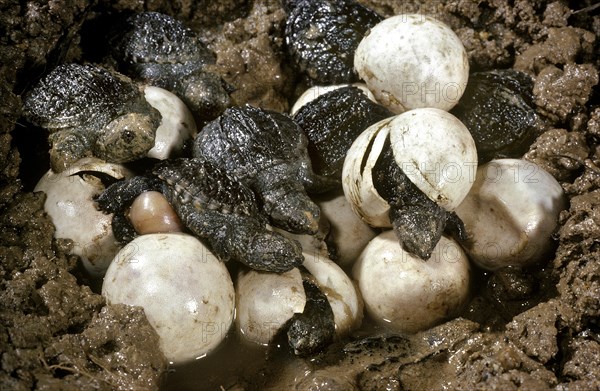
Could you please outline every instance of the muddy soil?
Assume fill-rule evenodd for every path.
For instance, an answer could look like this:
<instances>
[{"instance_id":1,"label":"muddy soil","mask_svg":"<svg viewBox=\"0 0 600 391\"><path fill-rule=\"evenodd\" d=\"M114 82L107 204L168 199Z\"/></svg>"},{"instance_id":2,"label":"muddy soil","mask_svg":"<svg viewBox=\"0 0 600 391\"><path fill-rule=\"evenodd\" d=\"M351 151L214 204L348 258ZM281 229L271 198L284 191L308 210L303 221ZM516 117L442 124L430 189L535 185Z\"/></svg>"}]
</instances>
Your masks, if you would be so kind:
<instances>
[{"instance_id":1,"label":"muddy soil","mask_svg":"<svg viewBox=\"0 0 600 391\"><path fill-rule=\"evenodd\" d=\"M78 268L78 260L67 255L70 243L53 239L53 226L43 211L43 195L30 192L40 175L48 169L47 143L40 129L33 128L20 117L21 97L36 79L60 62L101 62L101 32L119 14L148 10L165 12L178 18L200 33L205 42L217 53L217 70L236 90L231 94L237 104L247 103L284 112L307 85L285 58L282 32L286 14L278 0L165 1L107 0L28 1L4 0L0 4L0 245L0 389L155 389L177 383L180 389L222 389L375 390L497 389L506 390L600 390L600 90L598 86L600 31L600 10L593 1L497 0L412 1L378 0L360 1L383 15L411 12L430 14L448 23L457 33L467 49L472 71L512 67L534 75L536 109L548 126L524 157L541 165L561 183L569 199L569 209L562 213L556 238L556 252L538 267L528 270L506 269L493 273L476 270L472 301L459 318L414 336L391 335L367 325L349 340L339 342L313 360L298 360L279 350L270 351L262 368L249 371L227 371L227 378L202 381L210 376L199 372L185 381L167 372L167 365L158 348L158 339L139 308L107 305Z\"/></svg>"}]
</instances>

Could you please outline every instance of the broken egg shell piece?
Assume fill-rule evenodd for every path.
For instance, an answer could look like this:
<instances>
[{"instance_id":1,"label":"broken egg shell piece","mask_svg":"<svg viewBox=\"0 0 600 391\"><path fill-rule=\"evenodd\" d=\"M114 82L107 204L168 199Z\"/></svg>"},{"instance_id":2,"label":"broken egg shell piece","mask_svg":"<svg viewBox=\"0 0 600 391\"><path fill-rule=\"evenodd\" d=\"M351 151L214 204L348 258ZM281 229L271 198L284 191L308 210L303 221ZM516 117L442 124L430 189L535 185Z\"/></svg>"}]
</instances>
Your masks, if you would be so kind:
<instances>
[{"instance_id":1,"label":"broken egg shell piece","mask_svg":"<svg viewBox=\"0 0 600 391\"><path fill-rule=\"evenodd\" d=\"M403 250L393 230L388 230L379 235L367 245L353 269L353 277L357 281L367 314L379 324L394 332L410 334L427 329L457 314L467 301L469 294L470 267L468 259L460 246L453 240L443 236L436 246L430 259L425 261Z\"/></svg>"},{"instance_id":2,"label":"broken egg shell piece","mask_svg":"<svg viewBox=\"0 0 600 391\"><path fill-rule=\"evenodd\" d=\"M277 333L295 314L303 312L306 301L306 297L300 271L296 268L283 273L271 273L252 270L240 272L236 282L236 324L239 332L246 341L261 345L267 345Z\"/></svg>"},{"instance_id":3,"label":"broken egg shell piece","mask_svg":"<svg viewBox=\"0 0 600 391\"><path fill-rule=\"evenodd\" d=\"M344 271L334 262L330 259L319 254L309 253L303 253L305 259L303 265L313 276L322 292L325 294L333 312L336 331L335 333L336 337L345 336L360 326L363 318L363 303L357 289L352 281Z\"/></svg>"},{"instance_id":4,"label":"broken egg shell piece","mask_svg":"<svg viewBox=\"0 0 600 391\"><path fill-rule=\"evenodd\" d=\"M349 149L345 158L342 173L342 185L344 194L354 211L366 223L374 227L392 227L389 218L389 211L390 207L387 201L380 196L373 183L372 171L380 155L390 131L389 124L394 117L377 122L368 128L358 136Z\"/></svg>"},{"instance_id":5,"label":"broken egg shell piece","mask_svg":"<svg viewBox=\"0 0 600 391\"><path fill-rule=\"evenodd\" d=\"M456 212L464 223L469 239L464 247L472 260L480 267L490 270L495 270L508 266L524 267L538 262L547 257L553 248L551 235L557 227L559 214L567 206L562 187L550 174L534 163L521 159L497 159L482 165L477 171L476 180L471 190Z\"/></svg>"},{"instance_id":6,"label":"broken egg shell piece","mask_svg":"<svg viewBox=\"0 0 600 391\"><path fill-rule=\"evenodd\" d=\"M120 247L112 232L112 216L97 210L93 200L94 196L101 193L105 188L99 177L93 174L107 175L117 180L128 178L133 175L128 169L121 165L91 157L80 159L66 170L59 173L49 170L38 182L34 190L46 193L44 208L50 217L55 227L55 238L71 239L74 245L70 253L79 256L86 271L93 277L102 277Z\"/></svg>"},{"instance_id":7,"label":"broken egg shell piece","mask_svg":"<svg viewBox=\"0 0 600 391\"><path fill-rule=\"evenodd\" d=\"M292 107L290 111L290 115L294 115L301 107L317 98L318 97L326 93L343 87L352 86L359 88L370 100L377 103L376 99L372 92L368 89L367 85L363 83L354 83L352 84L345 84L322 86L313 86L309 88L303 93L300 95Z\"/></svg>"},{"instance_id":8,"label":"broken egg shell piece","mask_svg":"<svg viewBox=\"0 0 600 391\"><path fill-rule=\"evenodd\" d=\"M146 316L160 338L160 346L166 358L174 364L183 363L205 356L220 344L226 336L233 321L235 293L228 269L194 236L178 233L152 234L139 236L125 246L115 257L106 273L102 289L102 294L110 304L119 303L143 307Z\"/></svg>"},{"instance_id":9,"label":"broken egg shell piece","mask_svg":"<svg viewBox=\"0 0 600 391\"><path fill-rule=\"evenodd\" d=\"M395 160L406 176L426 195L440 206L452 212L464 199L472 186L477 166L477 153L474 141L465 125L451 114L443 110L431 108L423 108L408 111L393 118L387 125L390 129L390 140Z\"/></svg>"},{"instance_id":10,"label":"broken egg shell piece","mask_svg":"<svg viewBox=\"0 0 600 391\"><path fill-rule=\"evenodd\" d=\"M141 235L145 234L154 233L181 232L186 229L176 213L162 193L155 191L148 191L139 195L133 202L129 210L129 219L137 233Z\"/></svg>"},{"instance_id":11,"label":"broken egg shell piece","mask_svg":"<svg viewBox=\"0 0 600 391\"><path fill-rule=\"evenodd\" d=\"M352 209L351 205L343 194L339 194L333 197L322 197L314 199L321 211L321 220L328 220L330 227L330 239L335 243L336 249L336 261L340 266L345 267L352 266L368 242L376 236L378 232L362 220Z\"/></svg>"},{"instance_id":12,"label":"broken egg shell piece","mask_svg":"<svg viewBox=\"0 0 600 391\"><path fill-rule=\"evenodd\" d=\"M175 94L161 88L147 85L144 89L145 98L149 104L159 111L162 117L161 123L156 131L155 141L154 145L147 155L149 157L164 160L170 157L178 156L184 147L186 141L194 138L197 134L197 130L194 118L191 112L182 100L178 98Z\"/></svg>"}]
</instances>

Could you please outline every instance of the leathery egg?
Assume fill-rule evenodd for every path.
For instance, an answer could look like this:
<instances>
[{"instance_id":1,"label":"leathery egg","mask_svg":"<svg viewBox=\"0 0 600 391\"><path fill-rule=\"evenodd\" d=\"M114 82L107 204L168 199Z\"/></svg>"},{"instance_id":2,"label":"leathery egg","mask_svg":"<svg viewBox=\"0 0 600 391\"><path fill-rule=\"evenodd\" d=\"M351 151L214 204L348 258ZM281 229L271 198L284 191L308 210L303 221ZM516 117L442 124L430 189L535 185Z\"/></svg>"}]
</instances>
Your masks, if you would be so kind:
<instances>
[{"instance_id":1,"label":"leathery egg","mask_svg":"<svg viewBox=\"0 0 600 391\"><path fill-rule=\"evenodd\" d=\"M430 259L425 261L405 251L398 244L393 231L385 231L370 242L363 251L353 269L353 275L358 284L365 306L366 311L372 319L394 332L405 333L412 333L427 329L456 314L467 301L469 290L469 261L460 246L454 241L443 236L435 248Z\"/></svg>"},{"instance_id":2,"label":"leathery egg","mask_svg":"<svg viewBox=\"0 0 600 391\"><path fill-rule=\"evenodd\" d=\"M458 101L464 92L468 80L469 68L467 53L459 38L447 25L429 16L418 14L401 14L386 19L377 24L365 36L356 49L354 60L355 69L376 97L377 101L396 113L400 113L410 109L428 107L450 110Z\"/></svg>"},{"instance_id":3,"label":"leathery egg","mask_svg":"<svg viewBox=\"0 0 600 391\"><path fill-rule=\"evenodd\" d=\"M226 267L195 237L180 233L141 235L120 250L107 270L102 287L102 294L109 303L119 303L143 307L149 321L159 335L161 349L170 362L181 363L205 356L220 344L226 336L233 321L235 295L232 281Z\"/></svg>"}]
</instances>

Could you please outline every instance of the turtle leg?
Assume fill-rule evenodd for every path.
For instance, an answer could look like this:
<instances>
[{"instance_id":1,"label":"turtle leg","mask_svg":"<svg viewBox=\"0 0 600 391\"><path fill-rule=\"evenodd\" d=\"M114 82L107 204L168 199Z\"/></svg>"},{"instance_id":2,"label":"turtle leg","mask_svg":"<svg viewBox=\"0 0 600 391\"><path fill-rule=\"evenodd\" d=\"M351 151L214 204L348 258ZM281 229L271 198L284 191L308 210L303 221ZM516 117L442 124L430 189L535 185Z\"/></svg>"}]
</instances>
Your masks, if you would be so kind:
<instances>
[{"instance_id":1,"label":"turtle leg","mask_svg":"<svg viewBox=\"0 0 600 391\"><path fill-rule=\"evenodd\" d=\"M306 304L303 312L299 314L295 314L288 323L287 332L288 341L297 356L307 356L321 351L332 342L335 331L335 326L333 312L325 294L311 281L310 277L303 275L303 284L306 296Z\"/></svg>"},{"instance_id":2,"label":"turtle leg","mask_svg":"<svg viewBox=\"0 0 600 391\"><path fill-rule=\"evenodd\" d=\"M94 201L97 203L98 209L108 214L113 212L112 225L113 234L119 243L124 244L134 239L137 235L133 226L126 216L126 212L137 196L146 191L156 190L160 190L160 183L153 179L141 176L137 176L130 179L114 183L107 188L100 194L94 197Z\"/></svg>"},{"instance_id":3,"label":"turtle leg","mask_svg":"<svg viewBox=\"0 0 600 391\"><path fill-rule=\"evenodd\" d=\"M50 162L53 172L62 172L78 160L86 156L91 154L91 144L87 141L90 137L84 137L81 133L85 131L83 129L79 132L71 129L62 129L64 130L57 131L49 135L49 140L51 147L50 152Z\"/></svg>"},{"instance_id":4,"label":"turtle leg","mask_svg":"<svg viewBox=\"0 0 600 391\"><path fill-rule=\"evenodd\" d=\"M268 231L260 221L250 216L223 213L215 210L197 209L190 203L178 206L177 212L184 223L192 232L205 241L219 258L225 261L232 259L240 262L253 269L280 273L287 271L302 264L303 259L301 246L297 242L272 231Z\"/></svg>"},{"instance_id":5,"label":"turtle leg","mask_svg":"<svg viewBox=\"0 0 600 391\"><path fill-rule=\"evenodd\" d=\"M318 194L325 193L332 190L341 188L341 178L335 178L316 174L312 169L312 165L305 163L300 166L299 175L306 191L311 194Z\"/></svg>"}]
</instances>

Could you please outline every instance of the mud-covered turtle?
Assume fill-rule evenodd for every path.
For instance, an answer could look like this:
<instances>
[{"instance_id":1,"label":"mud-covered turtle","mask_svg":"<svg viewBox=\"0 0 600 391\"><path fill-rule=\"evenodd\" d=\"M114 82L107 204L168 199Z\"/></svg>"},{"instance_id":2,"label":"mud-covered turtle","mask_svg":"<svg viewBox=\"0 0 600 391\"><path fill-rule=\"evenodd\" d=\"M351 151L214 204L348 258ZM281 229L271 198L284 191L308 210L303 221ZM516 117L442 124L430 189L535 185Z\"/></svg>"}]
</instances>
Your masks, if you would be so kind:
<instances>
[{"instance_id":1,"label":"mud-covered turtle","mask_svg":"<svg viewBox=\"0 0 600 391\"><path fill-rule=\"evenodd\" d=\"M125 243L135 236L135 232L125 216L126 210L137 196L145 191L153 190L161 192L173 207L186 227L193 233L208 244L216 255L223 260L236 260L254 269L275 272L284 272L302 264L303 260L301 247L298 242L266 229L267 220L260 212L253 192L219 167L202 158L181 158L161 162L154 166L148 175L135 177L128 180L115 183L108 187L96 200L100 209L107 213L113 213L113 230L116 238Z\"/></svg>"},{"instance_id":2,"label":"mud-covered turtle","mask_svg":"<svg viewBox=\"0 0 600 391\"><path fill-rule=\"evenodd\" d=\"M364 35L383 18L373 11L352 0L284 0L284 4L288 10L288 16L285 28L285 36L286 46L293 62L301 72L307 75L309 79L318 84L331 84L357 81L358 77L354 71L354 53Z\"/></svg>"},{"instance_id":3,"label":"mud-covered turtle","mask_svg":"<svg viewBox=\"0 0 600 391\"><path fill-rule=\"evenodd\" d=\"M125 76L96 65L81 65L72 63L57 66L37 83L25 96L23 111L25 117L28 121L49 131L50 151L50 163L55 172L62 171L79 159L86 156L94 156L113 163L120 163L135 160L144 156L154 145L156 128L160 125L161 114L146 101L142 87Z\"/></svg>"},{"instance_id":4,"label":"mud-covered turtle","mask_svg":"<svg viewBox=\"0 0 600 391\"><path fill-rule=\"evenodd\" d=\"M215 63L215 56L201 41L195 33L181 22L168 15L155 12L144 12L130 16L111 33L109 39L111 57L118 65L119 70L133 78L141 80L146 83L166 89L175 93L188 105L200 123L216 118L231 102L228 92L229 86L215 73L208 70L209 65Z\"/></svg>"},{"instance_id":5,"label":"mud-covered turtle","mask_svg":"<svg viewBox=\"0 0 600 391\"><path fill-rule=\"evenodd\" d=\"M289 116L246 105L247 106L228 108L220 117L209 123L203 128L195 139L193 152L194 156L202 157L213 162L254 190L262 204L262 208L269 217L272 224L291 232L312 234L317 231L320 212L318 206L308 197L307 192L325 192L340 183L318 175L313 172L307 149L307 138L299 127Z\"/></svg>"}]
</instances>

